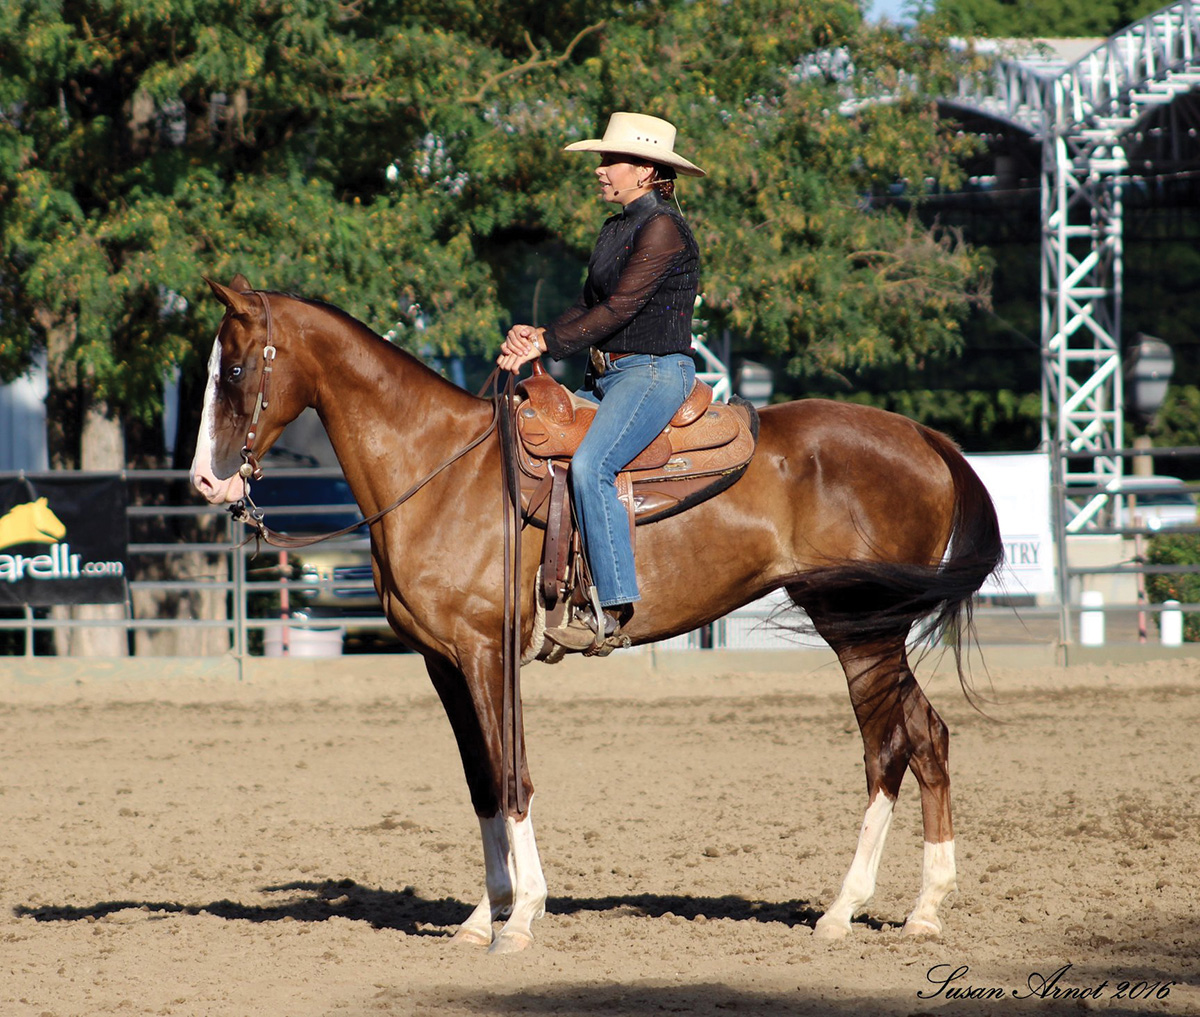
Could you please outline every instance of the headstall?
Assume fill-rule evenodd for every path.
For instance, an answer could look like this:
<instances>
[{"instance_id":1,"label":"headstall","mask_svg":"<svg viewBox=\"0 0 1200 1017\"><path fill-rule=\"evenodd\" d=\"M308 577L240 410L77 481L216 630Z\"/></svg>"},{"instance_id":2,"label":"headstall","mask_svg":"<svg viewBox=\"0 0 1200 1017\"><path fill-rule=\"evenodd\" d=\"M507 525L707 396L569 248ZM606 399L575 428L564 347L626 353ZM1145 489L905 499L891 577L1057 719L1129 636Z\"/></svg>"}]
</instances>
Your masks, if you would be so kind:
<instances>
[{"instance_id":1,"label":"headstall","mask_svg":"<svg viewBox=\"0 0 1200 1017\"><path fill-rule=\"evenodd\" d=\"M267 335L263 349L263 363L254 410L241 453L243 463L239 469L240 475L246 480L262 480L263 472L257 458L252 451L257 435L256 429L262 412L269 404L270 379L276 354L276 348L273 342L273 320L269 303L263 293L255 291L265 310Z\"/></svg>"}]
</instances>

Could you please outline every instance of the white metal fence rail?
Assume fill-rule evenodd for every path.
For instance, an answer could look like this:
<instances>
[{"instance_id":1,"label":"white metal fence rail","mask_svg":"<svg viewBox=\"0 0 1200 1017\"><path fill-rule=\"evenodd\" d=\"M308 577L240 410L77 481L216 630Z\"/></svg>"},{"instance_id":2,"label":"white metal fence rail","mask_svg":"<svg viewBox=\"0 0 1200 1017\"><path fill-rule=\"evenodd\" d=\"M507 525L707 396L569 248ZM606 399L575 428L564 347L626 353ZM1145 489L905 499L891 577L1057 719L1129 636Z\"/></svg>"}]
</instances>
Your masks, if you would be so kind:
<instances>
[{"instance_id":1,"label":"white metal fence rail","mask_svg":"<svg viewBox=\"0 0 1200 1017\"><path fill-rule=\"evenodd\" d=\"M122 475L129 489L128 597L117 617L76 617L61 609L0 608L0 653L7 655L64 652L54 645L68 633L91 628L117 629L124 634L130 654L173 655L167 633L189 632L190 641L175 639L194 648L197 633L207 633L207 650L180 650L184 656L281 652L290 637L293 651L330 652L330 636L317 633L346 630L366 636L391 633L378 609L361 614L321 616L304 610L313 593L336 591L349 597L373 598L372 583L360 566L318 580L298 578L295 559L281 561L278 550L243 542L246 532L221 509L203 504L190 490L185 471L130 471ZM818 638L797 628L795 614L785 617L786 595L778 591L701 629L658 644L661 649L781 650L824 645ZM984 599L975 608L987 642L1076 641L1080 611L1096 612L1095 602L1084 603L1079 590L1064 582L1066 603L1024 603L1015 608ZM1089 575L1200 571L1195 567L1148 567L1134 560L1068 570L1070 580ZM269 505L267 518L356 512L352 504ZM1153 617L1162 605L1111 600L1100 609L1105 613L1137 611ZM326 544L353 559L363 553L365 540L350 537ZM282 477L337 478L336 469L275 470ZM992 624L1015 636L986 634ZM0 472L0 483L25 475ZM1184 603L1183 611L1200 611L1200 604Z\"/></svg>"}]
</instances>

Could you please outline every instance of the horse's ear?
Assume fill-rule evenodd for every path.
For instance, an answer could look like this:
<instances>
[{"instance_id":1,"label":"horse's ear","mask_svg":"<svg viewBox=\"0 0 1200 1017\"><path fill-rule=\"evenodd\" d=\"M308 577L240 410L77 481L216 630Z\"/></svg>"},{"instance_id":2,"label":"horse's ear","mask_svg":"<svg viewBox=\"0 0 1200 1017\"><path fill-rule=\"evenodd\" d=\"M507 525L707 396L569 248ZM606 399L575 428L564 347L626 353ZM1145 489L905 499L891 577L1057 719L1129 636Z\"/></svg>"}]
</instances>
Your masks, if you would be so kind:
<instances>
[{"instance_id":1,"label":"horse's ear","mask_svg":"<svg viewBox=\"0 0 1200 1017\"><path fill-rule=\"evenodd\" d=\"M235 314L244 314L251 311L250 303L244 294L235 287L239 279L246 280L240 275L234 278L234 287L226 287L206 277L204 281L209 285L212 291L219 301Z\"/></svg>"},{"instance_id":2,"label":"horse's ear","mask_svg":"<svg viewBox=\"0 0 1200 1017\"><path fill-rule=\"evenodd\" d=\"M230 284L230 288L241 293L251 292L253 288L245 276L239 272L234 277Z\"/></svg>"}]
</instances>

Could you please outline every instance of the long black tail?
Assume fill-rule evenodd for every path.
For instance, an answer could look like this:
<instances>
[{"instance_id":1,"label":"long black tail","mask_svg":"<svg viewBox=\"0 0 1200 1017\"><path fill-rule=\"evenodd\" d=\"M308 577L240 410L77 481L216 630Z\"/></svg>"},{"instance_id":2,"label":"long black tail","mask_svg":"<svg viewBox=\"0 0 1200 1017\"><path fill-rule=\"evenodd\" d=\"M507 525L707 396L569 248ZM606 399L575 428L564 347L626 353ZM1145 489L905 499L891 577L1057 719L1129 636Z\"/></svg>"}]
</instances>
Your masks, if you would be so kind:
<instances>
[{"instance_id":1,"label":"long black tail","mask_svg":"<svg viewBox=\"0 0 1200 1017\"><path fill-rule=\"evenodd\" d=\"M850 651L878 647L884 640L940 638L952 648L965 693L972 695L962 665L962 644L972 631L972 597L1003 560L1003 544L995 509L987 489L955 445L945 436L922 426L920 434L945 463L952 476L956 497L950 546L941 563L920 564L880 561L832 562L804 572L786 585L794 601L807 610L818 632L833 646Z\"/></svg>"}]
</instances>

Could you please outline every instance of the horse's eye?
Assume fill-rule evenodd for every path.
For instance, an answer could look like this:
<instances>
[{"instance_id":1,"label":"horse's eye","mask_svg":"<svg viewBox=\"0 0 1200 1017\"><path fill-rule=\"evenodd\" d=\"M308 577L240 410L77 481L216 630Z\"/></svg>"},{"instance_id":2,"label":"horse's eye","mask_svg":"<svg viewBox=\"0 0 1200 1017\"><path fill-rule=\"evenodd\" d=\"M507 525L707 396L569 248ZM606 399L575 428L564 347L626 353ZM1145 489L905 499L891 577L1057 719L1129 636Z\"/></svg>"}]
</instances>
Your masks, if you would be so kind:
<instances>
[{"instance_id":1,"label":"horse's eye","mask_svg":"<svg viewBox=\"0 0 1200 1017\"><path fill-rule=\"evenodd\" d=\"M244 369L242 365L235 365L230 367L227 373L227 379L233 383L237 383L241 381L244 374Z\"/></svg>"}]
</instances>

